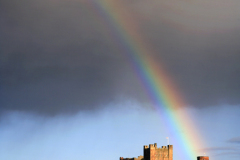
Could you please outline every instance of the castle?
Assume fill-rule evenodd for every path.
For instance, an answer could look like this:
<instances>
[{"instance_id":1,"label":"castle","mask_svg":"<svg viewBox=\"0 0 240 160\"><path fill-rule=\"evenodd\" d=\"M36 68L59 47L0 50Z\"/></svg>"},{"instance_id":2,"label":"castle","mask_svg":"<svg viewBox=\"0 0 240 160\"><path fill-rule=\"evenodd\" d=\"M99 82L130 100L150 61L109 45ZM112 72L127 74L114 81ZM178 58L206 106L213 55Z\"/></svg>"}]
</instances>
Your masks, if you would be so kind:
<instances>
[{"instance_id":1,"label":"castle","mask_svg":"<svg viewBox=\"0 0 240 160\"><path fill-rule=\"evenodd\" d=\"M173 145L163 146L161 147L163 148L157 148L157 143L154 143L154 145L152 144L148 145L150 146L145 145L143 148L143 150L144 156L140 156L137 158L126 158L120 157L120 160L173 160Z\"/></svg>"},{"instance_id":2,"label":"castle","mask_svg":"<svg viewBox=\"0 0 240 160\"><path fill-rule=\"evenodd\" d=\"M173 145L163 146L161 148L157 148L157 143L154 143L154 145L152 144L148 145L150 146L145 145L143 148L144 157L143 155L137 157L139 158L126 158L120 157L120 160L173 160ZM201 156L197 157L197 160L209 160L209 157L205 156Z\"/></svg>"}]
</instances>

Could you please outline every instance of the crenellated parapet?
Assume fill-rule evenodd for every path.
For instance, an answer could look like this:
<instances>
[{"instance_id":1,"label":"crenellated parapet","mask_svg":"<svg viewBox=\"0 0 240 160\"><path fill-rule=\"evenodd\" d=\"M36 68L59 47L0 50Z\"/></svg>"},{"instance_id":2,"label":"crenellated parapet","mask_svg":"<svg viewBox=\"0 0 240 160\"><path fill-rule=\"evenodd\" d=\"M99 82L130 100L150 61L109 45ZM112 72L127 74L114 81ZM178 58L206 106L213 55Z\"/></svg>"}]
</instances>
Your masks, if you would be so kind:
<instances>
[{"instance_id":1,"label":"crenellated parapet","mask_svg":"<svg viewBox=\"0 0 240 160\"><path fill-rule=\"evenodd\" d=\"M164 146L163 146L160 148L157 147L157 143L153 143L155 144L150 144L149 147L145 146L144 147L144 160L173 160L173 147L172 145Z\"/></svg>"},{"instance_id":2,"label":"crenellated parapet","mask_svg":"<svg viewBox=\"0 0 240 160\"><path fill-rule=\"evenodd\" d=\"M160 147L162 148L157 148L157 143L153 143L155 144L149 144L149 147L148 145L144 145L144 149L150 149L148 148L152 149L156 149L160 150L160 149L164 150L168 149L167 150L170 148L172 148L172 145L164 146Z\"/></svg>"},{"instance_id":3,"label":"crenellated parapet","mask_svg":"<svg viewBox=\"0 0 240 160\"><path fill-rule=\"evenodd\" d=\"M144 157L141 155L139 156L136 158L137 157L130 158L126 158L120 157L120 160L144 160Z\"/></svg>"},{"instance_id":4,"label":"crenellated parapet","mask_svg":"<svg viewBox=\"0 0 240 160\"><path fill-rule=\"evenodd\" d=\"M173 145L162 146L161 148L157 148L157 143L153 143L155 144L144 145L143 148L144 156L138 156L137 158L133 157L134 158L126 158L120 157L120 160L173 160ZM209 160L209 157L207 156L199 156L198 155L197 160Z\"/></svg>"},{"instance_id":5,"label":"crenellated parapet","mask_svg":"<svg viewBox=\"0 0 240 160\"><path fill-rule=\"evenodd\" d=\"M144 145L143 148L144 156L138 156L136 159L135 157L131 158L126 158L120 157L120 160L173 160L173 147L172 145L164 146L163 146L160 148L157 147L157 143L153 143L155 144Z\"/></svg>"}]
</instances>

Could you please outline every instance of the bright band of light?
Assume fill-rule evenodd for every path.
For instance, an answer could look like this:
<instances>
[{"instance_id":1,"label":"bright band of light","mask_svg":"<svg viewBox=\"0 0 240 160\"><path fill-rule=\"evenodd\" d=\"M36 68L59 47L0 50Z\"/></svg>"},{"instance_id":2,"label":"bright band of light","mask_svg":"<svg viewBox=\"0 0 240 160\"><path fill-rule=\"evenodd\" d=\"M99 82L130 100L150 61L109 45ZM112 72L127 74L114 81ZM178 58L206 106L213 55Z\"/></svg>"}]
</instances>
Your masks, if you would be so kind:
<instances>
[{"instance_id":1,"label":"bright band of light","mask_svg":"<svg viewBox=\"0 0 240 160\"><path fill-rule=\"evenodd\" d=\"M197 154L194 150L199 148L199 146L203 146L203 141L198 132L196 128L192 122L189 116L186 112L177 112L173 111L185 106L186 106L176 88L171 80L159 62L154 59L154 52L146 41L142 38L138 28L137 22L128 14L120 11L121 7L125 7L121 4L121 0L91 0L93 1L88 1L89 5L94 8L97 17L98 15L109 30L109 32L112 37L116 42L124 55L127 59L133 68L144 87L148 95L152 102L155 109L159 114L162 122L165 126L166 129L174 135L174 138L177 142L177 144L173 144L183 153L179 159L190 160L196 159Z\"/></svg>"}]
</instances>

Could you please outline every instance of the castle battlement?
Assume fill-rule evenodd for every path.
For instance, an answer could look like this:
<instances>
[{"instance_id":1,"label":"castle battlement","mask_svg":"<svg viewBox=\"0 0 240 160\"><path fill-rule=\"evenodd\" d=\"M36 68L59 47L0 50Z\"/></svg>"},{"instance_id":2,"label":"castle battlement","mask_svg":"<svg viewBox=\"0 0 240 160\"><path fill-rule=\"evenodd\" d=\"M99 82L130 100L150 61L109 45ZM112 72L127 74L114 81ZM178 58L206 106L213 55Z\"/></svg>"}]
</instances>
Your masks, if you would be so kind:
<instances>
[{"instance_id":1,"label":"castle battlement","mask_svg":"<svg viewBox=\"0 0 240 160\"><path fill-rule=\"evenodd\" d=\"M150 143L149 148L155 148L153 144L151 144Z\"/></svg>"},{"instance_id":2,"label":"castle battlement","mask_svg":"<svg viewBox=\"0 0 240 160\"><path fill-rule=\"evenodd\" d=\"M144 156L138 156L138 158L132 157L134 158L126 158L120 157L120 160L173 160L173 146L171 145L166 146L162 146L162 148L157 148L157 143L153 143L155 144L144 145L143 148L143 150Z\"/></svg>"},{"instance_id":3,"label":"castle battlement","mask_svg":"<svg viewBox=\"0 0 240 160\"><path fill-rule=\"evenodd\" d=\"M120 160L173 160L173 145L162 146L161 148L157 148L157 143L153 143L155 144L144 145L143 147L143 151L144 155L138 156L138 158L132 157L134 158L126 158L120 157ZM209 157L205 156L200 156L196 158L198 159L196 160L209 160Z\"/></svg>"},{"instance_id":4,"label":"castle battlement","mask_svg":"<svg viewBox=\"0 0 240 160\"><path fill-rule=\"evenodd\" d=\"M144 160L144 158L141 154L140 157L139 155L137 159L136 157L130 158L126 158L120 157L120 160Z\"/></svg>"},{"instance_id":5,"label":"castle battlement","mask_svg":"<svg viewBox=\"0 0 240 160\"><path fill-rule=\"evenodd\" d=\"M153 144L148 145L150 146L144 145L144 149L150 149L148 148L153 149L159 149L157 150L162 149L168 149L169 147L170 146L170 149L172 145L165 146L160 147L162 148L157 148L157 143L155 143Z\"/></svg>"},{"instance_id":6,"label":"castle battlement","mask_svg":"<svg viewBox=\"0 0 240 160\"><path fill-rule=\"evenodd\" d=\"M149 146L148 145L144 145L144 148L149 148Z\"/></svg>"}]
</instances>

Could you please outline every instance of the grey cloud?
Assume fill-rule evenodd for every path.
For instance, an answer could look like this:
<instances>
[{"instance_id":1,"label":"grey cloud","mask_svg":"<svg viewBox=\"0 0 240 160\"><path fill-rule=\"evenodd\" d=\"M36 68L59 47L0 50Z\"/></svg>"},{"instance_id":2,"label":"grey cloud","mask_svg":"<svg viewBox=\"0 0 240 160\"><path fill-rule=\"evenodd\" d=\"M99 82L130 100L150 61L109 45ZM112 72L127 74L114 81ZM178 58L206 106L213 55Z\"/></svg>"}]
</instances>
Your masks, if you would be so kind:
<instances>
[{"instance_id":1,"label":"grey cloud","mask_svg":"<svg viewBox=\"0 0 240 160\"><path fill-rule=\"evenodd\" d=\"M19 3L16 1L2 1L1 4L2 11L1 16L3 19L0 25L3 36L1 36L1 66L0 71L1 77L0 81L1 87L1 109L6 110L26 110L47 113L53 113L61 111L74 111L80 109L90 109L113 100L117 94L116 86L121 86L121 84L116 85L115 78L122 69L126 69L124 61L118 50L115 49L115 44L112 43L107 31L103 26L100 16L96 16L93 9L82 1L71 1L67 4L66 1L23 1Z\"/></svg>"},{"instance_id":2,"label":"grey cloud","mask_svg":"<svg viewBox=\"0 0 240 160\"><path fill-rule=\"evenodd\" d=\"M239 150L235 147L207 147L209 148L204 148L197 151L207 152L218 151L227 151L231 150L229 151L235 150Z\"/></svg>"},{"instance_id":3,"label":"grey cloud","mask_svg":"<svg viewBox=\"0 0 240 160\"><path fill-rule=\"evenodd\" d=\"M237 158L239 158L240 154L240 152L225 152L217 154L214 156L233 156Z\"/></svg>"},{"instance_id":4,"label":"grey cloud","mask_svg":"<svg viewBox=\"0 0 240 160\"><path fill-rule=\"evenodd\" d=\"M132 98L142 102L147 102L147 97L138 79L123 55L121 49L112 35L110 29L103 16L88 1L69 1L23 0L20 4L17 0L7 1L0 1L0 43L1 47L0 52L1 56L0 63L0 102L1 110L23 110L47 113L93 109L102 104L114 101L120 97ZM190 5L182 1L139 1L121 1L125 7L121 10L130 14L137 22L144 39L155 51L156 60L161 61L186 100L191 106L200 107L214 106L220 104L240 104L240 82L240 46L239 10L236 9L239 1L231 0L226 7L214 6L217 0L195 2ZM185 9L179 14L179 4ZM208 5L213 7L203 7Z\"/></svg>"},{"instance_id":5,"label":"grey cloud","mask_svg":"<svg viewBox=\"0 0 240 160\"><path fill-rule=\"evenodd\" d=\"M229 138L228 142L235 143L239 143L240 145L240 137L235 137L230 139Z\"/></svg>"},{"instance_id":6,"label":"grey cloud","mask_svg":"<svg viewBox=\"0 0 240 160\"><path fill-rule=\"evenodd\" d=\"M213 0L209 1L201 1L189 3L181 1L171 0L173 1L152 1L147 3L141 2L147 5L139 5L138 9L142 11L137 13L143 17L142 19L148 19L148 23L144 23L142 26L142 33L150 40L157 53L156 53L163 62L166 68L171 74L173 80L178 85L186 100L190 105L197 106L212 106L222 104L239 104L239 92L240 86L238 82L240 78L239 74L240 68L239 62L240 58L239 54L240 50L239 43L240 37L238 24L240 23L238 16L240 12L237 8L240 4L239 1L233 0L229 2L228 6L224 6L222 1L217 1ZM151 2L156 4L152 6Z\"/></svg>"},{"instance_id":7,"label":"grey cloud","mask_svg":"<svg viewBox=\"0 0 240 160\"><path fill-rule=\"evenodd\" d=\"M240 78L239 71L240 73L240 48L239 46L240 36L239 32L240 28L238 27L240 22L238 16L240 13L237 9L240 5L239 1L231 0L226 7L223 1L209 0L211 1L196 1L191 3L173 0L171 1L153 1L154 5L149 2L138 6L139 11L138 14L149 21L142 24L142 32L153 45L156 50L156 54L164 64L166 68L171 74L173 80L178 85L186 100L190 105L197 106L212 106L222 104L239 104L240 88L239 82Z\"/></svg>"},{"instance_id":8,"label":"grey cloud","mask_svg":"<svg viewBox=\"0 0 240 160\"><path fill-rule=\"evenodd\" d=\"M207 147L209 148L204 148L197 151L206 152L208 156L212 157L219 156L228 156L235 157L239 158L240 154L240 149L236 147Z\"/></svg>"}]
</instances>

